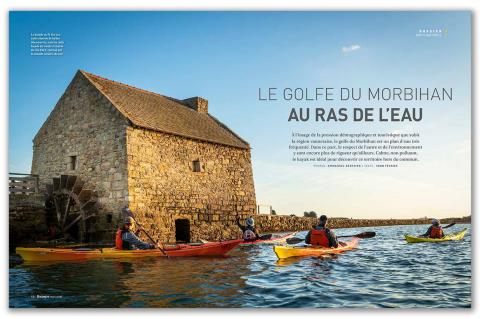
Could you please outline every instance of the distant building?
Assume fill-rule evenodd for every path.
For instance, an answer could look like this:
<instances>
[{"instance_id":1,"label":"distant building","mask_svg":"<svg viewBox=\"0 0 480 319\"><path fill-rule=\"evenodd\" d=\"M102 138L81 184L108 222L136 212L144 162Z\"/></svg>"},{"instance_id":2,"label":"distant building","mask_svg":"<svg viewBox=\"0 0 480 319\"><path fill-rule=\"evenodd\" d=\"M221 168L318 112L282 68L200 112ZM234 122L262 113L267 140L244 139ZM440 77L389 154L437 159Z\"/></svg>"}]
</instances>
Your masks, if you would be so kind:
<instances>
[{"instance_id":1,"label":"distant building","mask_svg":"<svg viewBox=\"0 0 480 319\"><path fill-rule=\"evenodd\" d=\"M101 210L100 215L104 214L114 218L97 218L95 227L109 230L110 237L120 218L121 207L128 204L148 232L158 239L167 241L230 238L237 234L238 229L234 225L235 218L249 216L255 213L256 204L249 144L227 127L208 113L208 101L200 97L179 100L106 79L83 71L78 71L51 113L34 138L32 172L39 175L41 184L51 183L52 179L62 174L77 175L97 192Z\"/></svg>"}]
</instances>

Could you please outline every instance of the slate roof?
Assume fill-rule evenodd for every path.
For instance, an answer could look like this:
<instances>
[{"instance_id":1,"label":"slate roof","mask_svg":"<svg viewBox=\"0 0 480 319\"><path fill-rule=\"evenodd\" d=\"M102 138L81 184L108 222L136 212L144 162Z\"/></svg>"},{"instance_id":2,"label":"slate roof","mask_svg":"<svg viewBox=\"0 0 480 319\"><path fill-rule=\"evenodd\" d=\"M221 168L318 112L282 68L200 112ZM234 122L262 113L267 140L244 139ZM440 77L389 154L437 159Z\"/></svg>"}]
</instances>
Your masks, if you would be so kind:
<instances>
[{"instance_id":1,"label":"slate roof","mask_svg":"<svg viewBox=\"0 0 480 319\"><path fill-rule=\"evenodd\" d=\"M225 125L209 114L194 110L180 100L147 91L101 77L84 71L79 71L104 95L108 98L117 109L136 126L144 128L194 139L236 147L248 149L250 145L237 135Z\"/></svg>"}]
</instances>

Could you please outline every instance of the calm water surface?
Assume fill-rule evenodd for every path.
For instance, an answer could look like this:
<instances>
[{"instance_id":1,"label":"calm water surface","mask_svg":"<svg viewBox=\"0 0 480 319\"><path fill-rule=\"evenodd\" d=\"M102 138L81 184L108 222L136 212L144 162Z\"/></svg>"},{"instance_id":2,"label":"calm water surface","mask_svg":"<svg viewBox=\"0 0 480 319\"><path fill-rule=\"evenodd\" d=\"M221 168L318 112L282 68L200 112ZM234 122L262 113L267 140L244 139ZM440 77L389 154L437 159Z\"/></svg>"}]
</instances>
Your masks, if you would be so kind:
<instances>
[{"instance_id":1,"label":"calm water surface","mask_svg":"<svg viewBox=\"0 0 480 319\"><path fill-rule=\"evenodd\" d=\"M418 234L424 232L429 225L377 227L336 230L337 235L355 234L364 231L377 231L377 237L360 241L359 249L335 256L322 258L297 258L278 261L271 246L238 247L227 258L153 258L124 261L93 261L78 263L39 264L33 265L23 264L11 265L9 272L10 307L407 307L471 307L471 248L470 225L456 225L446 231L457 231L465 227L469 230L463 241L456 242L407 244L402 238L405 233ZM303 238L305 231L297 236Z\"/></svg>"}]
</instances>

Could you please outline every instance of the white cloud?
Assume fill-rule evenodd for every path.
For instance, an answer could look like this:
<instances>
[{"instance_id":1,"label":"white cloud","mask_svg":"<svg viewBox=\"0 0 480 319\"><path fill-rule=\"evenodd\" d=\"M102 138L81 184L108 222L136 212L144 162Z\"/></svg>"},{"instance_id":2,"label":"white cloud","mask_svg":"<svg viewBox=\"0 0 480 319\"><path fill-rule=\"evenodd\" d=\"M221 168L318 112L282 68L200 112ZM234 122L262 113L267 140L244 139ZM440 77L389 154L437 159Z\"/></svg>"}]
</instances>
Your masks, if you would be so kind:
<instances>
[{"instance_id":1,"label":"white cloud","mask_svg":"<svg viewBox=\"0 0 480 319\"><path fill-rule=\"evenodd\" d=\"M354 45L346 46L342 47L342 51L343 53L347 53L358 50L361 48L360 45L356 44L352 44Z\"/></svg>"}]
</instances>

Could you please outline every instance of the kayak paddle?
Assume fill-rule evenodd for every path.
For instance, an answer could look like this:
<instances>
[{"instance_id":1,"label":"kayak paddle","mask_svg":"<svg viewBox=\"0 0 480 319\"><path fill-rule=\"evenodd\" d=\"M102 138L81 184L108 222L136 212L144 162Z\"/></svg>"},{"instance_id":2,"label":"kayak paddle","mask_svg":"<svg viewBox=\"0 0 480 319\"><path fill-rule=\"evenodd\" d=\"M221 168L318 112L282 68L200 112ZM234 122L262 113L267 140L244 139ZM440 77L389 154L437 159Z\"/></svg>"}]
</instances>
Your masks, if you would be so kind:
<instances>
[{"instance_id":1,"label":"kayak paddle","mask_svg":"<svg viewBox=\"0 0 480 319\"><path fill-rule=\"evenodd\" d=\"M168 256L163 249L159 246L157 244L153 239L143 228L140 223L136 220L134 215L132 211L129 209L128 208L127 213L135 222L141 229L150 240L151 241L152 241L163 254L168 257Z\"/></svg>"},{"instance_id":2,"label":"kayak paddle","mask_svg":"<svg viewBox=\"0 0 480 319\"><path fill-rule=\"evenodd\" d=\"M337 238L348 237L355 237L364 239L367 238L372 238L376 236L376 233L374 232L365 232L354 235L349 235L337 236ZM295 237L287 239L286 240L287 244L293 245L291 244L297 244L301 242L304 242L304 239L303 239Z\"/></svg>"},{"instance_id":3,"label":"kayak paddle","mask_svg":"<svg viewBox=\"0 0 480 319\"><path fill-rule=\"evenodd\" d=\"M272 238L272 234L266 234L261 236L256 240L270 240Z\"/></svg>"},{"instance_id":4,"label":"kayak paddle","mask_svg":"<svg viewBox=\"0 0 480 319\"><path fill-rule=\"evenodd\" d=\"M454 222L446 226L442 227L444 229L454 226L456 223Z\"/></svg>"}]
</instances>

